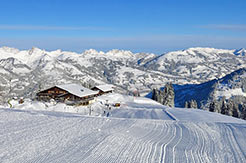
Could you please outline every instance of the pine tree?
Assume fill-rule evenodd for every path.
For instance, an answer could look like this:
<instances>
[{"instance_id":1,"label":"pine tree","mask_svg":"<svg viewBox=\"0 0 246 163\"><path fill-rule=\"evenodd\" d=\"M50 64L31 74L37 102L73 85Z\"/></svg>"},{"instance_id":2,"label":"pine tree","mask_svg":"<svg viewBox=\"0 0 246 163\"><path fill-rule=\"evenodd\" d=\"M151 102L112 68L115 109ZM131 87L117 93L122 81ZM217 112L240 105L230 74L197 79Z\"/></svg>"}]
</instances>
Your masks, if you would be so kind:
<instances>
[{"instance_id":1,"label":"pine tree","mask_svg":"<svg viewBox=\"0 0 246 163\"><path fill-rule=\"evenodd\" d=\"M152 99L162 104L170 107L174 107L174 91L173 87L171 83L167 83L165 86L164 90L163 91L155 89L152 90Z\"/></svg>"},{"instance_id":2,"label":"pine tree","mask_svg":"<svg viewBox=\"0 0 246 163\"><path fill-rule=\"evenodd\" d=\"M192 100L191 103L191 108L198 108L196 100Z\"/></svg>"},{"instance_id":3,"label":"pine tree","mask_svg":"<svg viewBox=\"0 0 246 163\"><path fill-rule=\"evenodd\" d=\"M223 99L221 109L221 114L226 114L227 107L225 99Z\"/></svg>"},{"instance_id":4,"label":"pine tree","mask_svg":"<svg viewBox=\"0 0 246 163\"><path fill-rule=\"evenodd\" d=\"M237 106L234 102L233 109L232 116L238 118L240 117L239 113L238 104Z\"/></svg>"},{"instance_id":5,"label":"pine tree","mask_svg":"<svg viewBox=\"0 0 246 163\"><path fill-rule=\"evenodd\" d=\"M187 100L185 103L185 108L189 108L189 104Z\"/></svg>"},{"instance_id":6,"label":"pine tree","mask_svg":"<svg viewBox=\"0 0 246 163\"><path fill-rule=\"evenodd\" d=\"M229 116L232 116L233 114L233 106L236 105L232 102L234 101L229 100L226 107L225 114Z\"/></svg>"},{"instance_id":7,"label":"pine tree","mask_svg":"<svg viewBox=\"0 0 246 163\"><path fill-rule=\"evenodd\" d=\"M174 107L174 91L172 83L167 83L165 86L165 87L162 94L163 94L163 105L169 106L170 107Z\"/></svg>"},{"instance_id":8,"label":"pine tree","mask_svg":"<svg viewBox=\"0 0 246 163\"><path fill-rule=\"evenodd\" d=\"M246 120L246 105L242 105L242 108L240 109L242 109L240 117L241 118Z\"/></svg>"},{"instance_id":9,"label":"pine tree","mask_svg":"<svg viewBox=\"0 0 246 163\"><path fill-rule=\"evenodd\" d=\"M186 101L185 104L185 108L197 108L197 104L196 100L189 100L191 101Z\"/></svg>"},{"instance_id":10,"label":"pine tree","mask_svg":"<svg viewBox=\"0 0 246 163\"><path fill-rule=\"evenodd\" d=\"M215 112L216 110L216 106L214 105L216 105L214 101L210 103L209 108L210 113L211 112Z\"/></svg>"},{"instance_id":11,"label":"pine tree","mask_svg":"<svg viewBox=\"0 0 246 163\"><path fill-rule=\"evenodd\" d=\"M156 101L157 101L158 98L156 97L158 96L157 89L155 87L152 91L152 99Z\"/></svg>"}]
</instances>

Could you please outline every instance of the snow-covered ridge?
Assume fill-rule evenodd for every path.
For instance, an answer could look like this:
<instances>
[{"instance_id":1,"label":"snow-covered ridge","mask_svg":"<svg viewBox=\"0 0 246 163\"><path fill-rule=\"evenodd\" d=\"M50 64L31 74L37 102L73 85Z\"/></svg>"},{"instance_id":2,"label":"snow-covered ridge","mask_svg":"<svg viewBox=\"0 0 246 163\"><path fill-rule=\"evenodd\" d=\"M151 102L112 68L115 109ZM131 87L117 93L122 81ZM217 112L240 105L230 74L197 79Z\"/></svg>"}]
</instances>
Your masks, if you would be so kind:
<instances>
[{"instance_id":1,"label":"snow-covered ridge","mask_svg":"<svg viewBox=\"0 0 246 163\"><path fill-rule=\"evenodd\" d=\"M41 60L45 60L48 62L54 62L55 60L59 60L68 59L76 61L77 60L81 61L82 60L93 58L103 58L113 60L120 60L131 59L135 60L139 59L139 56L137 52L136 55L129 51L114 49L107 52L99 51L92 49L86 50L82 53L81 54L79 53L67 51L63 51L59 49L52 51L48 51L34 47L32 49L26 50L19 50L15 48L7 47L1 47L0 50L0 60L2 59L13 58L23 63L23 64L32 65L38 65L34 63L38 63Z\"/></svg>"},{"instance_id":2,"label":"snow-covered ridge","mask_svg":"<svg viewBox=\"0 0 246 163\"><path fill-rule=\"evenodd\" d=\"M128 50L124 50L114 49L107 51L109 52L98 51L94 49L88 49L81 53L72 52L68 51L63 51L59 49L52 51L48 51L34 47L32 49L28 50L21 50L14 48L5 46L0 48L0 52L1 54L0 59L2 59L8 57L25 58L29 53L29 56L38 55L43 55L45 54L53 56L51 57L56 57L60 55L73 54L75 54L79 56L82 55L107 55L113 57L134 57L134 55L142 54L144 53L135 53L135 54ZM162 57L158 57L157 62L164 59L173 60L179 61L179 58L181 61L182 58L187 56L194 57L197 55L195 52L201 53L204 57L214 58L216 55L226 53L233 55L240 55L244 56L246 50L243 48L236 50L217 49L213 48L209 48L195 47L196 48L191 48L184 50L175 51L166 53ZM154 53L150 54L151 55Z\"/></svg>"},{"instance_id":3,"label":"snow-covered ridge","mask_svg":"<svg viewBox=\"0 0 246 163\"><path fill-rule=\"evenodd\" d=\"M178 74L183 77L185 77L195 83L194 81L200 81L205 78L207 79L202 82L222 77L229 73L245 66L246 60L244 55L245 51L244 49L236 50L219 49L211 48L204 48L198 47L196 48L191 48L184 50L169 52L160 56L145 64L145 67L156 70L166 73L173 74Z\"/></svg>"},{"instance_id":4,"label":"snow-covered ridge","mask_svg":"<svg viewBox=\"0 0 246 163\"><path fill-rule=\"evenodd\" d=\"M225 53L230 55L234 56L234 52L237 50L214 49L216 48L202 48L196 47L198 48L190 48L186 50L170 52L165 54L156 61L156 63L161 64L166 60L171 61L183 63L201 63L207 61L212 61L216 60L221 57L220 55Z\"/></svg>"},{"instance_id":5,"label":"snow-covered ridge","mask_svg":"<svg viewBox=\"0 0 246 163\"><path fill-rule=\"evenodd\" d=\"M127 56L133 57L134 53L130 52L132 51L124 50L114 49L107 51L109 52L98 51L94 49L90 49L83 51L85 52L79 53L67 51L63 51L60 49L55 50L53 51L49 51L35 47L32 48L28 50L21 50L14 48L5 46L0 48L0 52L3 54L9 54L12 56L18 55L20 56L24 56L28 53L29 55L48 54L52 55L55 57L57 56L55 55L68 54L73 53L79 55L83 55L83 54L87 55L91 54L98 55L111 55L117 57ZM1 58L7 57L5 56L1 56Z\"/></svg>"}]
</instances>

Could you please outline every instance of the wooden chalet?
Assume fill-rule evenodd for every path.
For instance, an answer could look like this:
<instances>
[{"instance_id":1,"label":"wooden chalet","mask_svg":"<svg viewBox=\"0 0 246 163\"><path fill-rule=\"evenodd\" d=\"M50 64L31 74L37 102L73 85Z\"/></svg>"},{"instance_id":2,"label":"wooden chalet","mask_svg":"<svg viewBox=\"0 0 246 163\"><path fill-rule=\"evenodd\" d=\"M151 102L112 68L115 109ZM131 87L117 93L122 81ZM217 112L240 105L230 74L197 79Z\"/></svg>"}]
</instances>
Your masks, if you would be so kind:
<instances>
[{"instance_id":1,"label":"wooden chalet","mask_svg":"<svg viewBox=\"0 0 246 163\"><path fill-rule=\"evenodd\" d=\"M107 84L105 85L101 85L93 87L92 90L97 91L99 91L98 95L101 95L107 93L112 93L114 90L114 86L112 85Z\"/></svg>"},{"instance_id":2,"label":"wooden chalet","mask_svg":"<svg viewBox=\"0 0 246 163\"><path fill-rule=\"evenodd\" d=\"M52 99L53 99L58 102L64 102L68 104L76 104L87 105L94 101L94 97L98 95L99 91L94 91L86 88L80 85L76 84L65 84L63 85L57 85L42 91L41 91L36 94L37 99L43 101L48 101Z\"/></svg>"}]
</instances>

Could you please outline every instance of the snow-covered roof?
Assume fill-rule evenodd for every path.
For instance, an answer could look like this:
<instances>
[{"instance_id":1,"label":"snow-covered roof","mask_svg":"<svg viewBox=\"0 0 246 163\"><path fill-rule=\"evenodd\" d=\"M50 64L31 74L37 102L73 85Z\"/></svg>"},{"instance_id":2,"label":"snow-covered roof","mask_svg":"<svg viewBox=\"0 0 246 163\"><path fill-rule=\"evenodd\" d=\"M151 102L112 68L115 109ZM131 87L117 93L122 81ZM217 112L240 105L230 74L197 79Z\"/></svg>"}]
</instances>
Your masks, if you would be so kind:
<instances>
[{"instance_id":1,"label":"snow-covered roof","mask_svg":"<svg viewBox=\"0 0 246 163\"><path fill-rule=\"evenodd\" d=\"M60 88L69 92L70 93L79 97L89 96L90 95L94 95L98 93L98 91L93 91L78 84L66 84L62 85L56 85L56 87Z\"/></svg>"},{"instance_id":2,"label":"snow-covered roof","mask_svg":"<svg viewBox=\"0 0 246 163\"><path fill-rule=\"evenodd\" d=\"M97 88L103 91L103 92L112 91L114 90L114 86L109 84L105 84L105 85L94 86Z\"/></svg>"}]
</instances>

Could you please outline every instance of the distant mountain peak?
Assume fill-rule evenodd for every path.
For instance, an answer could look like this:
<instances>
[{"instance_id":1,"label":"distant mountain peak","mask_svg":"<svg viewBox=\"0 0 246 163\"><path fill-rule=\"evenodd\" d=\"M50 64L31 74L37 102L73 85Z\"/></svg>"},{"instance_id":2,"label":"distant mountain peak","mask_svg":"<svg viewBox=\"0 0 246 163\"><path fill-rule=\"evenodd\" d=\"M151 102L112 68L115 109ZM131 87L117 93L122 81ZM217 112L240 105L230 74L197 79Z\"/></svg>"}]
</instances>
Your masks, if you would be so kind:
<instances>
[{"instance_id":1,"label":"distant mountain peak","mask_svg":"<svg viewBox=\"0 0 246 163\"><path fill-rule=\"evenodd\" d=\"M45 53L45 51L36 47L33 47L29 50L28 51L29 55L40 53Z\"/></svg>"},{"instance_id":2,"label":"distant mountain peak","mask_svg":"<svg viewBox=\"0 0 246 163\"><path fill-rule=\"evenodd\" d=\"M0 50L1 50L8 53L14 53L15 54L19 52L19 49L11 47L4 46L0 48Z\"/></svg>"},{"instance_id":3,"label":"distant mountain peak","mask_svg":"<svg viewBox=\"0 0 246 163\"><path fill-rule=\"evenodd\" d=\"M85 54L99 54L99 52L97 50L93 49L90 49L86 50L82 53Z\"/></svg>"},{"instance_id":4,"label":"distant mountain peak","mask_svg":"<svg viewBox=\"0 0 246 163\"><path fill-rule=\"evenodd\" d=\"M96 49L87 49L89 50L85 50L83 53L83 54L88 55L104 55L106 58L106 56L110 56L121 57L119 58L124 57L132 57L134 56L132 52L130 51L125 50L113 49L106 52L100 51L94 50Z\"/></svg>"},{"instance_id":5,"label":"distant mountain peak","mask_svg":"<svg viewBox=\"0 0 246 163\"><path fill-rule=\"evenodd\" d=\"M134 54L130 51L124 50L115 49L113 49L109 51L105 54L109 55L120 56L124 56L124 57L128 56L132 57L133 55Z\"/></svg>"},{"instance_id":6,"label":"distant mountain peak","mask_svg":"<svg viewBox=\"0 0 246 163\"><path fill-rule=\"evenodd\" d=\"M217 50L215 48L207 47L190 47L192 48L184 49L184 51L190 50L194 51L195 50Z\"/></svg>"}]
</instances>

